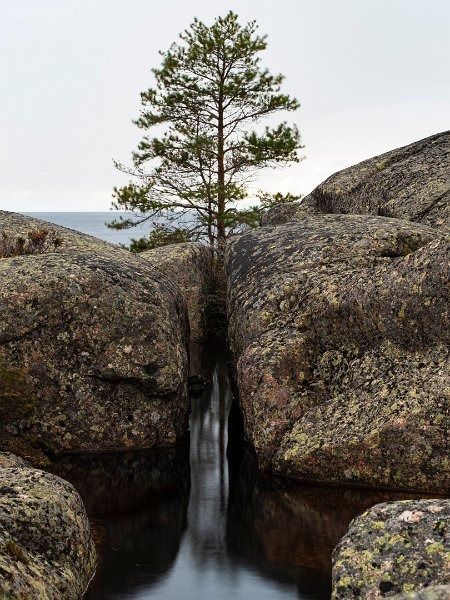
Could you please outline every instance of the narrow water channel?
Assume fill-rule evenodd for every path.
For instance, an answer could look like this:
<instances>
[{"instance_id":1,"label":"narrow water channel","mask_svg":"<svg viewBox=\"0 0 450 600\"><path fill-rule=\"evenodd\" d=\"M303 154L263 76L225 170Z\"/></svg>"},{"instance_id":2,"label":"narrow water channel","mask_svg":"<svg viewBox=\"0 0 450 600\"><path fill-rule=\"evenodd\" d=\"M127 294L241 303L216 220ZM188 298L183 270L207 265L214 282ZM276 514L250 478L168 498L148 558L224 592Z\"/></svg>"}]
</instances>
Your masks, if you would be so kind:
<instances>
[{"instance_id":1,"label":"narrow water channel","mask_svg":"<svg viewBox=\"0 0 450 600\"><path fill-rule=\"evenodd\" d=\"M279 482L256 477L252 454L243 444L236 407L232 403L225 353L219 344L205 349L203 356L194 357L194 371L202 373L210 382L201 396L191 398L190 443L174 450L66 458L57 465L57 472L71 480L82 496L90 516L99 550L98 570L86 597L92 600L176 600L204 600L321 599L330 598L331 551L346 530L351 519L375 503L400 497L394 494L306 487L282 487Z\"/></svg>"}]
</instances>

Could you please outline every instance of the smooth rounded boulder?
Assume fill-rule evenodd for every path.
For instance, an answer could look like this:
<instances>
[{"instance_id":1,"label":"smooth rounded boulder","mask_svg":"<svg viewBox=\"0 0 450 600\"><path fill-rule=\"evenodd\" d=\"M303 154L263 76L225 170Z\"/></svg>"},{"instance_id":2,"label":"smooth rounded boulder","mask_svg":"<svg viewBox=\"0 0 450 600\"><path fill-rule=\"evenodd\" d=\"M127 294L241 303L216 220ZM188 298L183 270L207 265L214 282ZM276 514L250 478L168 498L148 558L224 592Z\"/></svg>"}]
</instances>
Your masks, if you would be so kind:
<instances>
[{"instance_id":1,"label":"smooth rounded boulder","mask_svg":"<svg viewBox=\"0 0 450 600\"><path fill-rule=\"evenodd\" d=\"M174 445L184 436L188 428L187 359L188 325L186 307L180 291L172 281L148 262L114 246L69 230L10 213L0 213L0 227L4 242L14 247L15 239L27 252L0 258L0 367L5 382L14 382L0 390L3 430L12 435L20 435L55 452L123 450ZM44 242L33 243L37 231Z\"/></svg>"},{"instance_id":2,"label":"smooth rounded boulder","mask_svg":"<svg viewBox=\"0 0 450 600\"><path fill-rule=\"evenodd\" d=\"M450 155L450 131L445 131L405 146L368 159L334 174L324 181L300 202L277 205L263 216L263 225L277 225L299 219L311 214L369 214L397 218L420 223L448 231L450 220L450 188L448 175Z\"/></svg>"},{"instance_id":3,"label":"smooth rounded boulder","mask_svg":"<svg viewBox=\"0 0 450 600\"><path fill-rule=\"evenodd\" d=\"M449 441L448 430L449 399L445 392L448 381L448 293L446 269L450 249L443 234L428 227L394 219L364 215L322 215L275 227L267 227L239 236L230 242L227 259L229 336L246 435L256 450L259 467L300 480L441 493L450 487Z\"/></svg>"},{"instance_id":4,"label":"smooth rounded boulder","mask_svg":"<svg viewBox=\"0 0 450 600\"><path fill-rule=\"evenodd\" d=\"M30 467L20 458L0 453L0 597L9 599L46 600L77 600L82 597L95 571L96 554L86 513L80 497L71 484L61 478Z\"/></svg>"}]
</instances>

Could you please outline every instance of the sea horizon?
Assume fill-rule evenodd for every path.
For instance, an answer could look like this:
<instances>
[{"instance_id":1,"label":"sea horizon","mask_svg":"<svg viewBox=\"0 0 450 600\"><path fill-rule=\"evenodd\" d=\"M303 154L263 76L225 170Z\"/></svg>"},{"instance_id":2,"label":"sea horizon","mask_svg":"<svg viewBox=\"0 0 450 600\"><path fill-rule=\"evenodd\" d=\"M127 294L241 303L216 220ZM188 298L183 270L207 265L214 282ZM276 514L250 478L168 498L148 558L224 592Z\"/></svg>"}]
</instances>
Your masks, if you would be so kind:
<instances>
[{"instance_id":1,"label":"sea horizon","mask_svg":"<svg viewBox=\"0 0 450 600\"><path fill-rule=\"evenodd\" d=\"M101 239L110 243L117 244L129 245L132 239L137 239L146 236L153 228L151 222L147 222L128 229L119 230L107 228L107 222L124 215L132 215L135 213L124 211L18 211L22 214L68 228Z\"/></svg>"}]
</instances>

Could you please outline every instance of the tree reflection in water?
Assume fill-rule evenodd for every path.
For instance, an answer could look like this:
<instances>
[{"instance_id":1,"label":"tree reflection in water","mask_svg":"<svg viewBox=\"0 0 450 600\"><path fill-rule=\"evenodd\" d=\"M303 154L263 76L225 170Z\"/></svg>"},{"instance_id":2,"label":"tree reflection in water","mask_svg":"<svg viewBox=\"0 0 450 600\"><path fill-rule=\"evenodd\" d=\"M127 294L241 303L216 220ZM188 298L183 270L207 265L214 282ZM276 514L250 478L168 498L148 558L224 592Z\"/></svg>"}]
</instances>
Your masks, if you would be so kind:
<instances>
[{"instance_id":1,"label":"tree reflection in water","mask_svg":"<svg viewBox=\"0 0 450 600\"><path fill-rule=\"evenodd\" d=\"M188 448L172 450L65 457L55 467L56 472L72 482L82 496L91 521L98 547L99 563L96 576L86 597L99 599L128 598L138 591L150 589L171 569L178 553L181 539L187 523L187 509L189 498L189 473Z\"/></svg>"},{"instance_id":2,"label":"tree reflection in water","mask_svg":"<svg viewBox=\"0 0 450 600\"><path fill-rule=\"evenodd\" d=\"M330 552L346 530L351 519L375 503L407 495L286 485L282 482L257 476L253 454L244 444L239 412L232 400L224 348L216 343L201 353L196 349L192 352L191 372L202 374L211 381L201 396L191 399L190 448L73 458L61 460L55 469L72 482L81 493L100 540L99 549L100 561L99 568L88 597L98 600L191 599L279 599L292 598L313 599L330 598Z\"/></svg>"}]
</instances>

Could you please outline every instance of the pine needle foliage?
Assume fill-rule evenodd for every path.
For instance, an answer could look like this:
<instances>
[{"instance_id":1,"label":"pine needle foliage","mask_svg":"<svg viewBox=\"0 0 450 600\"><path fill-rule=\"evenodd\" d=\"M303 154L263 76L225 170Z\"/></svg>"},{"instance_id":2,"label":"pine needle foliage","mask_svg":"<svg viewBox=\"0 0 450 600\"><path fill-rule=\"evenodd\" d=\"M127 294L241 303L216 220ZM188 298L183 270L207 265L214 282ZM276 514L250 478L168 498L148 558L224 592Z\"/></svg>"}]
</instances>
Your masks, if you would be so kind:
<instances>
[{"instance_id":1,"label":"pine needle foliage","mask_svg":"<svg viewBox=\"0 0 450 600\"><path fill-rule=\"evenodd\" d=\"M116 220L109 226L123 228L164 217L166 225L172 223L187 230L191 239L205 239L221 254L228 234L249 220L249 209L239 210L239 202L247 197L249 184L254 181L258 170L291 164L300 160L298 152L302 147L298 127L284 121L270 126L276 113L295 111L299 106L298 101L281 90L284 75L271 73L261 65L261 54L267 47L266 36L259 35L255 20L241 26L237 14L230 12L207 26L196 18L192 24L166 52L161 52L162 60L160 67L152 70L155 82L153 87L141 93L142 111L135 124L143 131L143 136L132 158L131 166L115 163L118 169L131 177L129 183L114 190L113 208L133 212L137 218Z\"/></svg>"}]
</instances>

